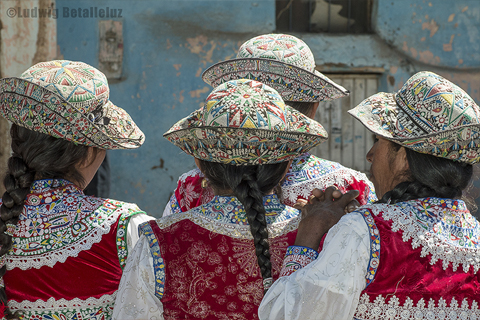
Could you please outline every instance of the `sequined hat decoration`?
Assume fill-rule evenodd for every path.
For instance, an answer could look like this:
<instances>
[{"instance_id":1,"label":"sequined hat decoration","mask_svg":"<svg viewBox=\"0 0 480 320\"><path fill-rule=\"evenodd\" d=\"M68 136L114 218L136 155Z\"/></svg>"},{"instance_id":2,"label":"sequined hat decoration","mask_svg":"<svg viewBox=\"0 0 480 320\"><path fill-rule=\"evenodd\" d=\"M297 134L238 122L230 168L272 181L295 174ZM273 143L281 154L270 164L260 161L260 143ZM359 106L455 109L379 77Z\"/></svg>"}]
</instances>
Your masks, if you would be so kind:
<instances>
[{"instance_id":1,"label":"sequined hat decoration","mask_svg":"<svg viewBox=\"0 0 480 320\"><path fill-rule=\"evenodd\" d=\"M224 163L235 165L252 165L277 163L290 160L312 148L327 139L327 133L320 124L286 105L278 93L268 86L253 80L242 79L229 81L219 86L210 93L203 107L178 122L164 134L167 139L187 153L201 160Z\"/></svg>"},{"instance_id":2,"label":"sequined hat decoration","mask_svg":"<svg viewBox=\"0 0 480 320\"><path fill-rule=\"evenodd\" d=\"M356 107L348 112L359 120L371 131L376 134L415 151L453 160L473 164L480 161L480 108L466 92L448 80L431 72L419 72L410 78L397 93L388 93L380 92L366 99Z\"/></svg>"},{"instance_id":3,"label":"sequined hat decoration","mask_svg":"<svg viewBox=\"0 0 480 320\"><path fill-rule=\"evenodd\" d=\"M268 34L255 37L247 41L240 47L236 59L220 62L210 67L203 73L202 78L209 85L215 87L229 80L242 79L249 79L258 81L268 85L277 90L285 101L294 101L315 102L340 98L348 95L348 90L337 84L316 70L314 57L309 47L301 40L291 35L281 34Z\"/></svg>"},{"instance_id":4,"label":"sequined hat decoration","mask_svg":"<svg viewBox=\"0 0 480 320\"><path fill-rule=\"evenodd\" d=\"M104 74L98 70L82 62L75 62L64 60L56 60L36 64L27 70L19 77L4 78L0 80L0 113L8 120L22 127L76 143L106 149L120 149L137 148L143 144L145 137L126 111L114 105L109 99L109 89L107 80Z\"/></svg>"}]
</instances>

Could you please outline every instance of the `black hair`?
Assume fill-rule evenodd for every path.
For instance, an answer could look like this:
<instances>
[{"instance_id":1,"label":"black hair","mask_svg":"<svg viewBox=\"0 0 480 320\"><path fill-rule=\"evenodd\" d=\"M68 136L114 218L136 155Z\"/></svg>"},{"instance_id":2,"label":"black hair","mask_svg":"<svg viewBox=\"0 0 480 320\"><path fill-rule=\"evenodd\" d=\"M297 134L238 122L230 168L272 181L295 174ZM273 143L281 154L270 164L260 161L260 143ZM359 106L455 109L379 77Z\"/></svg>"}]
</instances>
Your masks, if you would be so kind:
<instances>
[{"instance_id":1,"label":"black hair","mask_svg":"<svg viewBox=\"0 0 480 320\"><path fill-rule=\"evenodd\" d=\"M317 102L312 102L294 101L285 101L285 104L295 109L303 114L308 117L310 117L311 114L316 103Z\"/></svg>"},{"instance_id":2,"label":"black hair","mask_svg":"<svg viewBox=\"0 0 480 320\"><path fill-rule=\"evenodd\" d=\"M8 253L12 245L12 236L6 234L7 224L16 225L24 208L25 197L29 194L31 186L35 179L52 178L63 178L84 186L84 178L76 168L77 164L86 162L89 157L88 147L59 139L12 124L10 131L11 137L12 154L8 161L8 168L4 180L5 192L2 198L3 203L0 209L0 258ZM5 288L0 288L0 302L7 306L7 300ZM8 319L17 318L18 314L12 314L7 308L6 315ZM6 273L6 264L0 268L0 277Z\"/></svg>"},{"instance_id":3,"label":"black hair","mask_svg":"<svg viewBox=\"0 0 480 320\"><path fill-rule=\"evenodd\" d=\"M275 164L237 166L220 163L209 162L200 160L200 168L206 177L210 186L219 194L231 191L236 198L243 204L254 241L257 262L260 268L262 277L264 280L272 277L272 267L270 259L270 255L267 224L265 215L266 211L263 204L263 197L272 191L280 182L289 165L289 162L283 162Z\"/></svg>"},{"instance_id":4,"label":"black hair","mask_svg":"<svg viewBox=\"0 0 480 320\"><path fill-rule=\"evenodd\" d=\"M378 203L386 203L389 201L393 204L399 202L427 197L436 197L443 198L458 199L462 197L462 192L467 186L472 176L473 170L473 166L469 164L438 157L431 155L417 152L405 147L407 161L410 169L402 174L407 181L402 182L395 186L392 190L385 193ZM392 142L391 147L392 151L398 151L401 146Z\"/></svg>"}]
</instances>

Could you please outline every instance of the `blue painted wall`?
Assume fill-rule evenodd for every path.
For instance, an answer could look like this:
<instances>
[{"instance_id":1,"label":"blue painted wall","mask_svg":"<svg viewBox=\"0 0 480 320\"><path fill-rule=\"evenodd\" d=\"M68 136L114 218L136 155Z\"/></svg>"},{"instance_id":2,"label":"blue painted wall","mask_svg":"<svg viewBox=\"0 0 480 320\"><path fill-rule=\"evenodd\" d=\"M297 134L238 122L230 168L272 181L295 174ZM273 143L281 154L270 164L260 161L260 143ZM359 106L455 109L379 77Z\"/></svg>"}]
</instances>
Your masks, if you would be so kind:
<instances>
[{"instance_id":1,"label":"blue painted wall","mask_svg":"<svg viewBox=\"0 0 480 320\"><path fill-rule=\"evenodd\" d=\"M200 78L201 72L216 61L233 57L240 43L258 33L266 33L274 30L275 9L272 1L160 1L80 1L56 0L60 15L57 22L58 33L57 39L61 57L71 60L80 60L98 67L99 34L97 18L62 17L63 8L86 8L93 7L122 9L123 18L116 19L123 21L124 54L122 79L110 83L112 101L129 112L146 135L146 143L140 149L110 151L112 176L111 197L135 203L154 216L160 216L180 174L194 167L194 161L161 136L178 120L199 107L211 89Z\"/></svg>"},{"instance_id":2,"label":"blue painted wall","mask_svg":"<svg viewBox=\"0 0 480 320\"><path fill-rule=\"evenodd\" d=\"M111 82L111 100L129 112L146 135L146 142L140 149L128 151L122 150L110 152L112 175L112 198L138 203L141 208L156 216L160 216L180 174L194 167L194 161L161 136L175 122L200 106L211 89L200 78L201 72L215 62L233 57L240 44L253 36L275 31L275 2L271 0L252 1L226 0L221 1L151 0L136 1L88 0L76 1L56 0L59 16L57 23L59 54L65 59L80 60L98 67L99 34L97 18L75 18L62 16L63 8L108 8L122 9L122 18L115 19L123 21L124 55L122 79ZM480 103L480 2L476 0L462 1L433 0L427 1L409 0L395 1L376 0L373 12L374 35L358 35L296 34L308 43L316 58L317 66L328 72L350 72L366 67L383 69L379 79L379 90L384 91L396 91L415 71L429 70L439 73L457 83L469 92L476 101Z\"/></svg>"}]
</instances>

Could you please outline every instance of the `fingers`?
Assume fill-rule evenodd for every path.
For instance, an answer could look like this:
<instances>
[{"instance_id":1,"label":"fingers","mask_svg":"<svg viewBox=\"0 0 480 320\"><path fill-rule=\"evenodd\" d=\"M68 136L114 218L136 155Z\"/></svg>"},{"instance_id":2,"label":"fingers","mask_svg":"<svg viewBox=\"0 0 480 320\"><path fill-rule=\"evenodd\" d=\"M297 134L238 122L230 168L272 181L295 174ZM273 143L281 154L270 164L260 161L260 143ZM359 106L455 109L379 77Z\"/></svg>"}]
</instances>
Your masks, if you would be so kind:
<instances>
[{"instance_id":1,"label":"fingers","mask_svg":"<svg viewBox=\"0 0 480 320\"><path fill-rule=\"evenodd\" d=\"M299 210L302 210L304 206L308 204L308 202L307 201L302 199L298 199L294 206L293 207Z\"/></svg>"},{"instance_id":2,"label":"fingers","mask_svg":"<svg viewBox=\"0 0 480 320\"><path fill-rule=\"evenodd\" d=\"M343 207L345 207L360 194L358 190L349 190L348 192L343 195L340 199L336 200L336 202Z\"/></svg>"},{"instance_id":3,"label":"fingers","mask_svg":"<svg viewBox=\"0 0 480 320\"><path fill-rule=\"evenodd\" d=\"M341 198L344 194L340 191L334 186L330 186L324 191L321 190L316 188L312 191L312 195L309 199L309 203L313 203L316 201L324 201L325 199L332 200Z\"/></svg>"},{"instance_id":4,"label":"fingers","mask_svg":"<svg viewBox=\"0 0 480 320\"><path fill-rule=\"evenodd\" d=\"M309 199L309 203L313 203L317 201L324 201L325 199L325 194L322 190L318 189L314 189L312 192L312 196Z\"/></svg>"},{"instance_id":5,"label":"fingers","mask_svg":"<svg viewBox=\"0 0 480 320\"><path fill-rule=\"evenodd\" d=\"M348 213L355 211L360 205L360 203L355 199L350 202L349 202L345 208L345 214Z\"/></svg>"},{"instance_id":6,"label":"fingers","mask_svg":"<svg viewBox=\"0 0 480 320\"><path fill-rule=\"evenodd\" d=\"M338 190L334 190L332 193L332 197L335 199L337 199L343 196L343 193L342 192Z\"/></svg>"},{"instance_id":7,"label":"fingers","mask_svg":"<svg viewBox=\"0 0 480 320\"><path fill-rule=\"evenodd\" d=\"M314 188L312 192L313 196L314 196L318 198L322 198L324 196L324 192L322 190L315 188L315 190Z\"/></svg>"},{"instance_id":8,"label":"fingers","mask_svg":"<svg viewBox=\"0 0 480 320\"><path fill-rule=\"evenodd\" d=\"M342 196L342 193L334 186L330 186L324 191L324 195L325 199L330 200L337 199ZM336 196L337 195L337 197L334 197L334 192ZM338 195L339 193L340 195L339 197Z\"/></svg>"}]
</instances>

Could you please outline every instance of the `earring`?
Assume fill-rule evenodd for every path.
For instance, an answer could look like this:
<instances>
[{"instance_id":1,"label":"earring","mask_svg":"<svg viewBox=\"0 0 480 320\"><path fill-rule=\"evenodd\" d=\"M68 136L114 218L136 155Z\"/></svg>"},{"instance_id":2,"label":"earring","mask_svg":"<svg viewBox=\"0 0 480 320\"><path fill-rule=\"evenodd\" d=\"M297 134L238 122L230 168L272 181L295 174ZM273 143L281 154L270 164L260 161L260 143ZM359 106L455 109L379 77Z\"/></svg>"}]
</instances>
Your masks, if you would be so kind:
<instances>
[{"instance_id":1,"label":"earring","mask_svg":"<svg viewBox=\"0 0 480 320\"><path fill-rule=\"evenodd\" d=\"M201 186L202 188L206 188L208 184L208 182L206 178L203 178L201 182Z\"/></svg>"}]
</instances>

